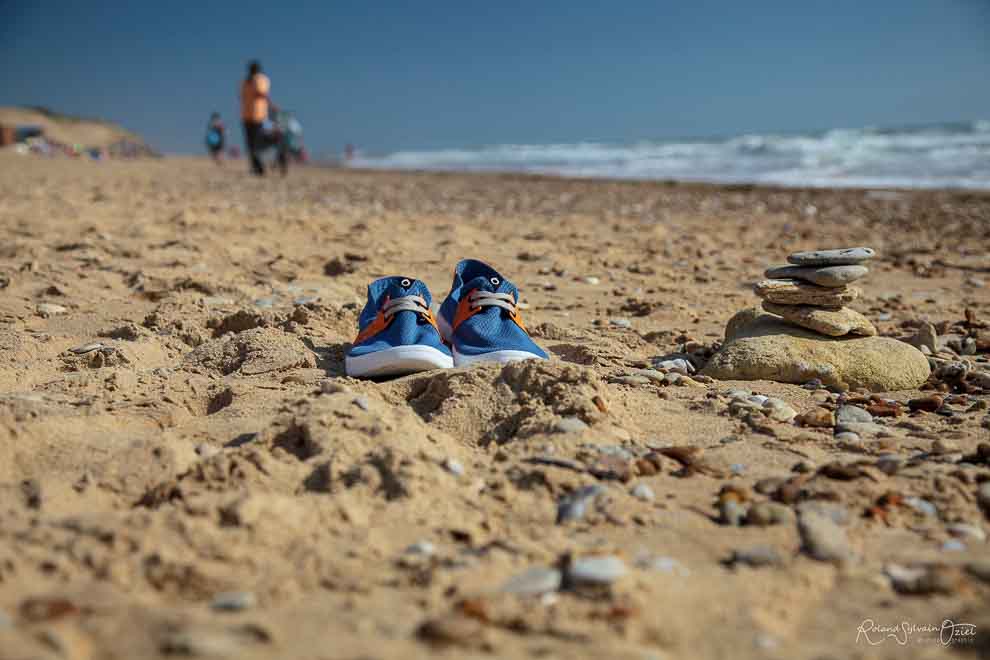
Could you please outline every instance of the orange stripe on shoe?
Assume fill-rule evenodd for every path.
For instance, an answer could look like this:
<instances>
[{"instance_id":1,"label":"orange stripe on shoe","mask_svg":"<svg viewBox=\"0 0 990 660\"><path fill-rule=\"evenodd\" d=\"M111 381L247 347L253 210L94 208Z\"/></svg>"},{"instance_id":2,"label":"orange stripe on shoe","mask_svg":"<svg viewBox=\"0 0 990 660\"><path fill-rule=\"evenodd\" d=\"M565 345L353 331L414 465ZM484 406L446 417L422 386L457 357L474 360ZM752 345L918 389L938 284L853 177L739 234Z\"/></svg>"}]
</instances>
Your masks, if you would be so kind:
<instances>
[{"instance_id":1,"label":"orange stripe on shoe","mask_svg":"<svg viewBox=\"0 0 990 660\"><path fill-rule=\"evenodd\" d=\"M376 316L373 320L364 330L360 331L353 343L355 345L359 344L385 330L390 324L394 316L388 319L385 318L383 308L389 302L390 298L386 297Z\"/></svg>"},{"instance_id":2,"label":"orange stripe on shoe","mask_svg":"<svg viewBox=\"0 0 990 660\"><path fill-rule=\"evenodd\" d=\"M469 299L477 289L469 291L468 294L462 297L458 305L452 325L451 332L456 331L460 324L481 311L481 308L473 306Z\"/></svg>"}]
</instances>

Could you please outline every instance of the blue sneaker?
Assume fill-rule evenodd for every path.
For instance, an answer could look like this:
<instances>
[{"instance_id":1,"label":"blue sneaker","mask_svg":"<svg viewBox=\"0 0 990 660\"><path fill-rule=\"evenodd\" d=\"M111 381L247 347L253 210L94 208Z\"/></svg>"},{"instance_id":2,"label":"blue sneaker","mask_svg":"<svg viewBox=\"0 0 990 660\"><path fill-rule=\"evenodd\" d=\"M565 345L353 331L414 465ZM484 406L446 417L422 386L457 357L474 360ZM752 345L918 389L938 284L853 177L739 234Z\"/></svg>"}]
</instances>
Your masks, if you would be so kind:
<instances>
[{"instance_id":1,"label":"blue sneaker","mask_svg":"<svg viewBox=\"0 0 990 660\"><path fill-rule=\"evenodd\" d=\"M440 310L438 324L442 335L453 348L454 365L461 366L483 361L506 362L523 359L548 359L548 354L531 340L520 317L518 306L518 289L491 267L479 260L468 259L460 261L455 269L452 287Z\"/></svg>"},{"instance_id":2,"label":"blue sneaker","mask_svg":"<svg viewBox=\"0 0 990 660\"><path fill-rule=\"evenodd\" d=\"M368 301L359 317L359 333L345 359L346 374L353 377L370 377L398 375L440 368L452 368L453 360L450 350L445 346L430 308L432 297L426 286L420 281L402 277L386 277L372 282L368 287Z\"/></svg>"}]
</instances>

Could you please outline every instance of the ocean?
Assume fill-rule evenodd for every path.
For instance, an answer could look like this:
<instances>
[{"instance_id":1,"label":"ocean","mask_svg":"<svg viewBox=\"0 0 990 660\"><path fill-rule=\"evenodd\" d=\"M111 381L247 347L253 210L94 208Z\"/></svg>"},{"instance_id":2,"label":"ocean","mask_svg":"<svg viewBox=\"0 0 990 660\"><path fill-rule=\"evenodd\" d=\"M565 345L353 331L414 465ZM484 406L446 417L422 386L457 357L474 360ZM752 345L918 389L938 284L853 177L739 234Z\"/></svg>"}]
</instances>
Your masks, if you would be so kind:
<instances>
[{"instance_id":1,"label":"ocean","mask_svg":"<svg viewBox=\"0 0 990 660\"><path fill-rule=\"evenodd\" d=\"M706 140L642 141L628 145L591 142L552 144L506 144L478 148L402 151L380 156L357 155L351 165L370 168L426 170L520 172L578 177L764 184L807 187L877 187L990 189L990 120L898 128L839 129L801 134L756 134Z\"/></svg>"}]
</instances>

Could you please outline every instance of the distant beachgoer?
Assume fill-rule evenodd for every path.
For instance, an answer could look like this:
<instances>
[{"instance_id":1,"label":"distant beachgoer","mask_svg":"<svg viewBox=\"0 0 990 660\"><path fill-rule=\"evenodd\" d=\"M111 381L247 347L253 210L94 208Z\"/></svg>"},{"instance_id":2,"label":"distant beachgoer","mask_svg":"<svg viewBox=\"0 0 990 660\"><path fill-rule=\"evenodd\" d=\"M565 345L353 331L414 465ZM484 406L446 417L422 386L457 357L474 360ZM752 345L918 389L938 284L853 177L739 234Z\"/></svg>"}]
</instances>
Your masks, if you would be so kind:
<instances>
[{"instance_id":1,"label":"distant beachgoer","mask_svg":"<svg viewBox=\"0 0 990 660\"><path fill-rule=\"evenodd\" d=\"M207 149L214 161L218 164L222 164L222 159L225 142L225 128L219 113L215 112L211 115L207 128L207 131L205 140Z\"/></svg>"},{"instance_id":2,"label":"distant beachgoer","mask_svg":"<svg viewBox=\"0 0 990 660\"><path fill-rule=\"evenodd\" d=\"M262 73L261 64L255 60L249 63L247 76L241 85L240 95L241 99L241 116L244 130L246 149L251 162L252 173L263 177L265 172L260 155L266 144L263 128L263 123L268 119L270 111L274 109L269 99L270 85L270 79Z\"/></svg>"},{"instance_id":3,"label":"distant beachgoer","mask_svg":"<svg viewBox=\"0 0 990 660\"><path fill-rule=\"evenodd\" d=\"M355 148L353 144L348 144L345 146L344 155L345 161L349 162L354 159L355 153Z\"/></svg>"}]
</instances>

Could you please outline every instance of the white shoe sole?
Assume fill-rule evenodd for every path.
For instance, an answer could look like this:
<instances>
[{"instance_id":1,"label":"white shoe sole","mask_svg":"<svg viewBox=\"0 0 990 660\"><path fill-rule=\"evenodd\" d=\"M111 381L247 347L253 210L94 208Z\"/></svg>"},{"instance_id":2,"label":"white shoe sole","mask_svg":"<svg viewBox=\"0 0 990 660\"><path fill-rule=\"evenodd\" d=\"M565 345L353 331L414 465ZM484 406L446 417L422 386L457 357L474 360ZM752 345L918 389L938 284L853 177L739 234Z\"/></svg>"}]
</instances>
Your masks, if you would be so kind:
<instances>
[{"instance_id":1,"label":"white shoe sole","mask_svg":"<svg viewBox=\"0 0 990 660\"><path fill-rule=\"evenodd\" d=\"M546 359L541 356L526 351L514 350L499 350L477 355L465 355L459 354L454 348L453 353L454 365L458 367L480 363L491 362L502 364L515 361L533 359Z\"/></svg>"},{"instance_id":2,"label":"white shoe sole","mask_svg":"<svg viewBox=\"0 0 990 660\"><path fill-rule=\"evenodd\" d=\"M452 368L454 364L452 357L433 347L417 345L399 346L358 356L345 356L345 369L348 376L360 378L367 377L400 375L436 369Z\"/></svg>"}]
</instances>

